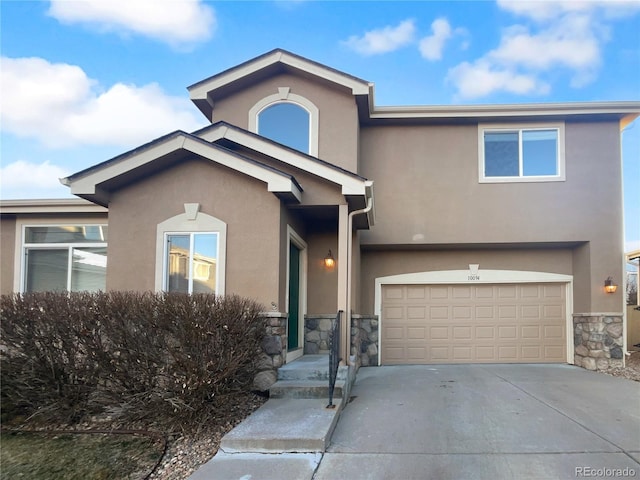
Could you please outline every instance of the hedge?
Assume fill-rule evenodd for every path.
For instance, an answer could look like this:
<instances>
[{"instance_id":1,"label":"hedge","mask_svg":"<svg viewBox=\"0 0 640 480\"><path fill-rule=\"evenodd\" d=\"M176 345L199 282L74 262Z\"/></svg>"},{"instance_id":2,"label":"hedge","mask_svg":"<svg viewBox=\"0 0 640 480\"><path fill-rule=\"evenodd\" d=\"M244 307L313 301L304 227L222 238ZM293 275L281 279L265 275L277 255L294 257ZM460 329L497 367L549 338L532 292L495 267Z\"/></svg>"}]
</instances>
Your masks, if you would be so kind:
<instances>
[{"instance_id":1,"label":"hedge","mask_svg":"<svg viewBox=\"0 0 640 480\"><path fill-rule=\"evenodd\" d=\"M234 396L248 393L254 377L266 326L260 313L264 309L253 301L234 296L163 294L126 292L90 293L45 293L3 295L0 304L0 358L2 411L3 421L19 418L33 418L49 422L76 423L101 415L120 421L141 421L159 424L172 424L185 428L225 415L232 409Z\"/></svg>"}]
</instances>

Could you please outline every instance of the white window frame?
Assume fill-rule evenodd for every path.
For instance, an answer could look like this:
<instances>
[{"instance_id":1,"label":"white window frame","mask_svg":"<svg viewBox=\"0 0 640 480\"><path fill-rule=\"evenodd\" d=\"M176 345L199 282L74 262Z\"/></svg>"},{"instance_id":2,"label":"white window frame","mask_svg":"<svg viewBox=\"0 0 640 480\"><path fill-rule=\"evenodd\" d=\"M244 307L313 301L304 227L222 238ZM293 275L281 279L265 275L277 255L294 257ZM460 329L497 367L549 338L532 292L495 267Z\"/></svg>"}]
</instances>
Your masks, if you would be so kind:
<instances>
[{"instance_id":1,"label":"white window frame","mask_svg":"<svg viewBox=\"0 0 640 480\"><path fill-rule=\"evenodd\" d=\"M266 97L258 101L249 111L248 125L251 132L259 134L259 122L258 117L263 110L280 103L288 103L296 105L307 111L309 115L309 151L304 153L318 158L319 146L319 137L318 133L319 125L319 110L315 104L304 97L290 92L290 87L278 87L278 93Z\"/></svg>"},{"instance_id":2,"label":"white window frame","mask_svg":"<svg viewBox=\"0 0 640 480\"><path fill-rule=\"evenodd\" d=\"M195 235L216 235L216 289L214 293L218 296L219 292L218 290L220 275L220 268L218 268L218 261L220 249L220 233L215 231L206 231L186 232L182 231L180 232L164 232L164 254L163 277L163 291L168 291L169 257L169 251L168 247L169 243L169 236L174 235L189 236L189 255L187 279L188 279L188 294L193 294L194 267L194 263L193 259L195 239Z\"/></svg>"},{"instance_id":3,"label":"white window frame","mask_svg":"<svg viewBox=\"0 0 640 480\"><path fill-rule=\"evenodd\" d=\"M26 229L32 227L58 227L62 226L81 227L108 227L108 223L78 222L66 222L62 221L53 223L19 222L19 226L18 231L20 236L19 241L20 249L16 252L20 258L18 262L20 273L17 288L13 289L20 293L26 293L27 269L27 249L32 250L66 250L68 254L66 289L67 292L71 292L72 281L73 257L73 249L90 248L108 248L108 241L100 242L69 242L47 243L30 243L26 241Z\"/></svg>"},{"instance_id":4,"label":"white window frame","mask_svg":"<svg viewBox=\"0 0 640 480\"><path fill-rule=\"evenodd\" d=\"M216 295L224 295L226 290L226 252L227 224L223 221L210 215L200 212L200 203L184 203L185 213L171 217L157 225L156 244L155 290L159 292L166 291L166 247L166 234L216 233L218 237L216 268Z\"/></svg>"},{"instance_id":5,"label":"white window frame","mask_svg":"<svg viewBox=\"0 0 640 480\"><path fill-rule=\"evenodd\" d=\"M564 122L554 122L556 123L516 124L478 124L478 173L479 183L510 183L551 182L566 181L565 166L565 126ZM557 130L556 175L532 176L523 176L522 131L535 131L537 130ZM485 153L484 136L486 132L490 133L509 132L517 132L519 135L519 176L504 176L500 177L492 176L485 176Z\"/></svg>"}]
</instances>

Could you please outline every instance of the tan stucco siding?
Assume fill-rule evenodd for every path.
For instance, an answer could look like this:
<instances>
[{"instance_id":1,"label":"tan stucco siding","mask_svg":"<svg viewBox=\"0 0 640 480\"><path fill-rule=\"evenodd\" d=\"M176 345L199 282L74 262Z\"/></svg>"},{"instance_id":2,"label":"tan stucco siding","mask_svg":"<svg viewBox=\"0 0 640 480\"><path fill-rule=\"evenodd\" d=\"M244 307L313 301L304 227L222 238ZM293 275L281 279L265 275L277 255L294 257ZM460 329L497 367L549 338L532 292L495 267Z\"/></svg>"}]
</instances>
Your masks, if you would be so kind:
<instances>
[{"instance_id":1,"label":"tan stucco siding","mask_svg":"<svg viewBox=\"0 0 640 480\"><path fill-rule=\"evenodd\" d=\"M313 314L331 314L337 312L337 295L338 273L337 263L342 260L338 253L338 244L336 232L338 224L330 223L323 223L312 226L308 235L309 282L308 313ZM330 249L336 262L336 267L329 271L325 266L323 261Z\"/></svg>"},{"instance_id":2,"label":"tan stucco siding","mask_svg":"<svg viewBox=\"0 0 640 480\"><path fill-rule=\"evenodd\" d=\"M376 227L363 233L361 237L363 245L426 244L564 242L590 242L589 268L585 269L589 279L577 283L575 307L587 311L621 311L622 294L603 295L601 286L608 275L620 280L622 273L622 198L619 132L617 122L605 123L566 123L565 130L566 181L521 183L478 183L478 126L381 127L365 128L362 132L361 174L376 181ZM576 255L577 260L584 261L584 255Z\"/></svg>"},{"instance_id":3,"label":"tan stucco siding","mask_svg":"<svg viewBox=\"0 0 640 480\"><path fill-rule=\"evenodd\" d=\"M11 294L14 290L14 272L16 240L15 229L15 217L10 216L4 217L0 218L0 294Z\"/></svg>"},{"instance_id":4,"label":"tan stucco siding","mask_svg":"<svg viewBox=\"0 0 640 480\"><path fill-rule=\"evenodd\" d=\"M112 197L109 215L110 234L107 285L110 290L154 290L156 257L155 249L157 225L171 217L184 213L184 203L199 203L201 212L215 217L227 223L226 262L226 292L253 298L266 305L278 300L279 267L280 253L279 248L280 200L268 192L265 184L209 162L194 160L186 161L117 192Z\"/></svg>"},{"instance_id":5,"label":"tan stucco siding","mask_svg":"<svg viewBox=\"0 0 640 480\"><path fill-rule=\"evenodd\" d=\"M480 272L484 269L489 270L507 270L532 271L572 275L572 251L568 249L520 249L486 250L452 250L392 251L363 251L361 257L362 313L369 314L374 312L375 278L410 273L447 270L465 270L469 268L469 264L479 264Z\"/></svg>"},{"instance_id":6,"label":"tan stucco siding","mask_svg":"<svg viewBox=\"0 0 640 480\"><path fill-rule=\"evenodd\" d=\"M318 157L333 164L354 172L357 170L358 148L358 114L354 98L350 93L330 88L323 84L288 74L280 74L249 87L240 92L221 98L214 98L213 122L224 121L248 130L248 120L249 110L258 102L264 98L278 93L278 87L289 87L291 93L304 97L315 105L319 110L319 134Z\"/></svg>"}]
</instances>

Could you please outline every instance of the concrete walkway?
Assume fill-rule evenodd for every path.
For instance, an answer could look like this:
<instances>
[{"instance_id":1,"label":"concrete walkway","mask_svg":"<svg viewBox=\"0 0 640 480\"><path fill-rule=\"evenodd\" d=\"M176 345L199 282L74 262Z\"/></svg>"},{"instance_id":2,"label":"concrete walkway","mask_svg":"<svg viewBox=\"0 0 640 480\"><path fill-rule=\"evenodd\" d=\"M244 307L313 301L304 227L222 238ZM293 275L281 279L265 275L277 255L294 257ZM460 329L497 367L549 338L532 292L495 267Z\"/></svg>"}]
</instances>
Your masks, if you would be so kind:
<instances>
[{"instance_id":1,"label":"concrete walkway","mask_svg":"<svg viewBox=\"0 0 640 480\"><path fill-rule=\"evenodd\" d=\"M352 401L343 410L326 452L273 454L245 453L240 454L220 453L210 462L218 465L217 470L207 469L207 464L191 478L196 479L294 479L298 480L379 479L555 479L640 477L640 383L596 373L567 365L445 365L441 366L410 366L361 368L351 394Z\"/></svg>"}]
</instances>

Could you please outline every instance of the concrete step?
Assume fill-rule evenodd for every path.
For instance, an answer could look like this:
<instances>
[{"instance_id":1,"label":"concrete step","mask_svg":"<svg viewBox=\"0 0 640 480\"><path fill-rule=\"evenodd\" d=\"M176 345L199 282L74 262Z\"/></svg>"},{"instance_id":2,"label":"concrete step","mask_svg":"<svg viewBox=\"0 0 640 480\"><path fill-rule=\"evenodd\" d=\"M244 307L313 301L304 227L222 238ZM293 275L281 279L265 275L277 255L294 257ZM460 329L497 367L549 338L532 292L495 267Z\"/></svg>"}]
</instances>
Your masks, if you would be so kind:
<instances>
[{"instance_id":1,"label":"concrete step","mask_svg":"<svg viewBox=\"0 0 640 480\"><path fill-rule=\"evenodd\" d=\"M284 365L278 369L278 380L324 380L328 381L329 377L329 355L305 355L292 362ZM337 380L343 380L347 378L348 367L344 366L338 367Z\"/></svg>"},{"instance_id":2,"label":"concrete step","mask_svg":"<svg viewBox=\"0 0 640 480\"><path fill-rule=\"evenodd\" d=\"M247 452L266 453L324 452L328 445L337 421L341 407L341 400L339 397L333 401L337 408L331 409L326 408L329 399L272 398L221 439L221 450L227 453Z\"/></svg>"},{"instance_id":3,"label":"concrete step","mask_svg":"<svg viewBox=\"0 0 640 480\"><path fill-rule=\"evenodd\" d=\"M270 398L329 398L329 384L328 380L278 380L275 384L270 387ZM333 399L342 397L345 383L343 380L338 380L335 385Z\"/></svg>"}]
</instances>

